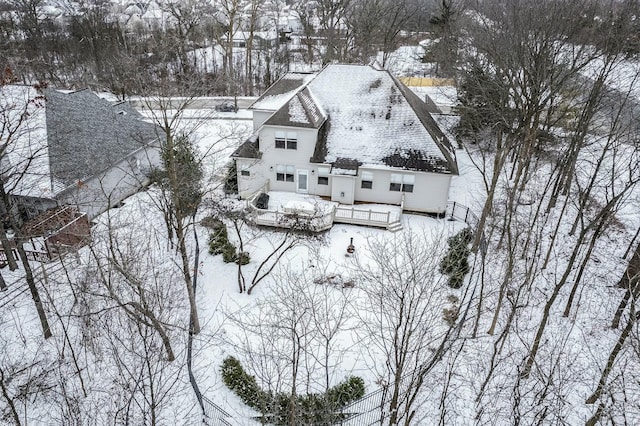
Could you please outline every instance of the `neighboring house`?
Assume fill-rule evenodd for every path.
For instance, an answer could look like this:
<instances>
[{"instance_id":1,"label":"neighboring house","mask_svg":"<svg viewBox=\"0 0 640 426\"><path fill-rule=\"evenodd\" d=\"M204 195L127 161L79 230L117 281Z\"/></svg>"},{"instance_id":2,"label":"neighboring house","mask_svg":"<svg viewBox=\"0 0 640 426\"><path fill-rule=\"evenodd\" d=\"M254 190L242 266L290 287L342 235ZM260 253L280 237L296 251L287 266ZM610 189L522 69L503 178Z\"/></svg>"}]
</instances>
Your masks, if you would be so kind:
<instances>
[{"instance_id":1,"label":"neighboring house","mask_svg":"<svg viewBox=\"0 0 640 426\"><path fill-rule=\"evenodd\" d=\"M253 34L248 31L238 31L233 34L232 41L233 48L246 48L250 40L252 40L252 49L264 48L273 47L276 43L278 35L275 31L254 31Z\"/></svg>"},{"instance_id":2,"label":"neighboring house","mask_svg":"<svg viewBox=\"0 0 640 426\"><path fill-rule=\"evenodd\" d=\"M13 198L21 220L26 221L55 206L71 205L86 213L90 219L138 191L148 180L146 172L153 166L160 164L159 145L155 126L142 120L142 116L126 103L114 104L102 99L88 90L66 93L50 89L39 91L32 87L12 85L0 87L0 125L15 123L20 114L27 113L18 131L10 137L4 132L0 136L0 148L5 149L0 158L0 170L7 191Z\"/></svg>"},{"instance_id":3,"label":"neighboring house","mask_svg":"<svg viewBox=\"0 0 640 426\"><path fill-rule=\"evenodd\" d=\"M268 89L252 106L254 135L233 153L237 168L239 195L247 199L268 183L270 190L306 193L326 197L343 204L362 202L403 205L404 210L443 214L446 210L451 177L458 173L454 149L429 112L423 101L387 71L373 66L355 65L329 65L317 74L289 73Z\"/></svg>"}]
</instances>

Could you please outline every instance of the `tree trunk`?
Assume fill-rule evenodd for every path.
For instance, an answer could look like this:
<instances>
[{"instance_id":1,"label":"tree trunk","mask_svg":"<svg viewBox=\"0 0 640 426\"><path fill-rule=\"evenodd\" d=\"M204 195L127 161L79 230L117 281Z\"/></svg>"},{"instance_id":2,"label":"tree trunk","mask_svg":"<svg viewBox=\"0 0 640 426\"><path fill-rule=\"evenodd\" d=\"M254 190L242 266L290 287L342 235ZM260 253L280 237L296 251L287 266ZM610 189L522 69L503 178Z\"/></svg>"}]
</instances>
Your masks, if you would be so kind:
<instances>
[{"instance_id":1,"label":"tree trunk","mask_svg":"<svg viewBox=\"0 0 640 426\"><path fill-rule=\"evenodd\" d=\"M45 339L47 339L52 336L52 334L37 287L35 281L32 270L21 242L18 238L16 242L16 247L24 268L25 270L25 276L33 301L34 301Z\"/></svg>"},{"instance_id":2,"label":"tree trunk","mask_svg":"<svg viewBox=\"0 0 640 426\"><path fill-rule=\"evenodd\" d=\"M596 389L592 395L584 402L587 404L594 404L601 396L609 374L613 367L616 358L625 342L635 323L640 317L640 313L632 313L629 318L627 326L625 327L608 358L607 363L602 373Z\"/></svg>"},{"instance_id":3,"label":"tree trunk","mask_svg":"<svg viewBox=\"0 0 640 426\"><path fill-rule=\"evenodd\" d=\"M0 223L0 240L2 247L7 259L7 263L11 271L17 270L18 266L16 260L13 253L13 246L7 237L4 227Z\"/></svg>"},{"instance_id":4,"label":"tree trunk","mask_svg":"<svg viewBox=\"0 0 640 426\"><path fill-rule=\"evenodd\" d=\"M4 370L0 369L0 386L3 396L9 407L11 411L11 415L16 426L21 426L20 418L13 400L10 396L7 389L5 385L5 379Z\"/></svg>"},{"instance_id":5,"label":"tree trunk","mask_svg":"<svg viewBox=\"0 0 640 426\"><path fill-rule=\"evenodd\" d=\"M187 290L190 307L190 316L193 323L193 333L197 335L200 331L200 327L197 308L195 293L192 283L192 280L190 272L190 267L188 255L185 238L185 231L181 220L177 220L176 233L182 264L182 269L184 280Z\"/></svg>"}]
</instances>

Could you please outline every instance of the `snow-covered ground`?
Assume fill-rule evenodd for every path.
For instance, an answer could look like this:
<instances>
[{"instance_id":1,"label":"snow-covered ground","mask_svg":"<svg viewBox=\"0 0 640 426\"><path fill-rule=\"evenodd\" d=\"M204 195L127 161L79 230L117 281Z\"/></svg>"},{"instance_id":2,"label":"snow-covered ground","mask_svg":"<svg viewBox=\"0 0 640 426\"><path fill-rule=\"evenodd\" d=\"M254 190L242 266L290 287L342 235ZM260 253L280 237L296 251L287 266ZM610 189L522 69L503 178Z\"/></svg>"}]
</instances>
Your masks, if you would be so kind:
<instances>
[{"instance_id":1,"label":"snow-covered ground","mask_svg":"<svg viewBox=\"0 0 640 426\"><path fill-rule=\"evenodd\" d=\"M203 395L230 414L233 425L256 424L253 413L220 380L220 365L226 356L236 356L263 387L287 389L289 339L280 332L287 321L313 307L330 319L341 313L344 317L330 345L329 381L333 386L350 374L364 378L367 393L379 389L384 358L367 329L376 320L370 309L371 285L381 268L373 259L381 247L391 258L412 243L424 250L423 263L432 266L431 296L423 301L430 314L430 329L436 337L446 325L442 310L452 308L452 300L458 300L463 312L472 296L476 309L479 291L484 291L476 338L470 337L476 314L473 308L466 319L464 334L427 377L426 386L420 397L416 424L435 424L442 413L446 424L503 424L510 424L517 415L529 420L528 413L512 414L513 398L524 398L521 407L537 407L537 402L551 406L567 424L583 424L593 408L583 403L591 391L620 332L608 326L621 294L614 286L626 264L621 258L638 221L639 195L635 190L625 199L616 222L595 247L573 309L569 318L563 318L560 305L553 308L532 380L522 381L517 378L541 317L541 309L564 270L577 237L567 232L577 208L572 201L564 212L552 210L534 230L542 234L536 259L527 257L527 250L514 266L494 335L488 334L508 257L494 249L483 267L476 259L463 289L448 288L436 268L445 250L447 238L465 227L464 223L416 215L403 215L404 230L397 233L367 227L338 225L319 235L299 237L270 275L256 285L251 294L239 292L239 266L207 253L208 229L198 224L187 238L190 255L194 255L196 234L200 249L196 295L202 332L195 337L193 352L194 375ZM1 270L9 289L0 294L0 372L12 377L8 391L24 424L101 424L123 418L123 407L129 407L133 422L144 422L153 401L158 424L197 424L200 414L185 370L188 303L179 270L180 258L168 240L163 217L157 207L158 191L153 186L98 218L93 229L94 243L57 261L35 268L36 277L54 335L45 342L22 271ZM214 214L220 205L239 203L221 195L218 186L231 152L251 134L251 122L241 110L232 120L188 110L179 128L195 137L207 171L206 198L198 219ZM481 165L479 153L456 150L460 174L453 179L449 198L480 214L485 192L483 179L472 160ZM249 287L263 262L287 235L286 231L243 226L238 227L244 248L252 260L240 270ZM125 302L139 302L142 296L136 283L145 283L147 301L168 333L177 361L166 362L166 349L152 327L136 327ZM542 163L533 175L521 199L532 204L519 207L516 250L521 249L549 170ZM309 348L301 358L304 392L322 391L324 370ZM624 349L624 365L615 367L612 382L626 391L627 407L633 407L638 394L635 385L625 383L625 365L638 366L632 348ZM615 161L632 163L634 153L628 147L606 157L605 168L615 171ZM493 217L502 220L507 176L501 176ZM561 230L546 268L539 268L556 222ZM595 160L585 153L577 179L587 179ZM561 398L551 403L541 389L545 377L552 377L549 391ZM319 339L310 325L306 330L311 347L318 351ZM131 275L116 270L104 276L113 261ZM274 203L285 205L291 198L274 194ZM241 241L231 225L228 238L237 245ZM500 334L509 321L515 321L510 333ZM536 276L529 281L527 267L536 267ZM353 256L346 253L351 241L356 248ZM118 251L107 250L115 239ZM428 346L423 357L428 357L434 347ZM593 140L594 154L601 142ZM629 414L632 424L637 413ZM525 291L513 283L523 283Z\"/></svg>"}]
</instances>

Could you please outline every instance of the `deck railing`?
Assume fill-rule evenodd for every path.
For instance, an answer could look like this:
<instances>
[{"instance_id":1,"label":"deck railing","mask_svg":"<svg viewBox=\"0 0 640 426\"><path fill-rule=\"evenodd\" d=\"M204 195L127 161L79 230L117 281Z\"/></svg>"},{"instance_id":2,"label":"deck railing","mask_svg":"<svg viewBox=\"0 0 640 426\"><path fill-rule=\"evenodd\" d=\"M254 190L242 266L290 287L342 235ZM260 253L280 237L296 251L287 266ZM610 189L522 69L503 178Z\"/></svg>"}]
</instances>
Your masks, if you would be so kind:
<instances>
[{"instance_id":1,"label":"deck railing","mask_svg":"<svg viewBox=\"0 0 640 426\"><path fill-rule=\"evenodd\" d=\"M341 223L372 226L386 228L390 228L400 223L404 204L404 194L403 192L398 215L388 211L378 211L370 209L360 209L354 206L348 207L339 205L326 212L292 212L269 209L258 209L255 205L256 198L262 193L267 193L269 189L269 182L267 181L264 186L247 198L247 206L254 214L254 223L258 225L288 228L295 226L317 232L328 230L336 223Z\"/></svg>"},{"instance_id":2,"label":"deck railing","mask_svg":"<svg viewBox=\"0 0 640 426\"><path fill-rule=\"evenodd\" d=\"M337 207L336 209L334 221L340 223L357 224L384 227L388 226L390 222L391 214L389 211L385 212L374 211L370 209L366 210L362 209L341 207Z\"/></svg>"},{"instance_id":3,"label":"deck railing","mask_svg":"<svg viewBox=\"0 0 640 426\"><path fill-rule=\"evenodd\" d=\"M309 230L315 232L321 232L331 228L334 221L333 212L318 215L312 214L286 212L275 210L266 210L258 209L252 206L255 215L253 221L256 225L270 226L284 228L296 228L302 230Z\"/></svg>"}]
</instances>

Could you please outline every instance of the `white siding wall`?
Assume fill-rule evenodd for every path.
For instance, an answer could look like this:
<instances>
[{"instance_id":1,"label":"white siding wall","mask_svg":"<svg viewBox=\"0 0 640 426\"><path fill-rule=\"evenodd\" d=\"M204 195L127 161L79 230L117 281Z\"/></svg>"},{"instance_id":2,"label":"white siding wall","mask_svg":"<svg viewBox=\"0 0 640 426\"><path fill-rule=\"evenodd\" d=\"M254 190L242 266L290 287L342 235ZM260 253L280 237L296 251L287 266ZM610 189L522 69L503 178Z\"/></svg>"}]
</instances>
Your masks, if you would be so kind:
<instances>
[{"instance_id":1,"label":"white siding wall","mask_svg":"<svg viewBox=\"0 0 640 426\"><path fill-rule=\"evenodd\" d=\"M268 167L265 167L265 163L257 159L247 159L237 158L236 160L238 183L238 193L240 197L245 199L248 198L262 188L268 180ZM249 176L243 176L241 172L246 169L249 173Z\"/></svg>"},{"instance_id":2,"label":"white siding wall","mask_svg":"<svg viewBox=\"0 0 640 426\"><path fill-rule=\"evenodd\" d=\"M294 165L296 170L301 169L308 170L308 194L324 196L332 196L333 200L348 204L357 201L376 203L399 204L401 200L401 192L390 190L391 174L413 175L415 180L413 193L406 192L404 208L408 210L433 213L443 213L446 209L451 175L444 174L408 171L400 169L389 169L360 167L359 174L355 179L338 176L329 176L329 185L318 185L318 170L323 167L330 168L330 165L311 164L309 161L315 149L317 129L296 129L287 127L265 126L260 130L260 150L262 154L262 160L248 159L237 159L239 195L246 198L256 192L269 180L269 190L297 192L297 173L294 172L294 182L277 181L277 165ZM275 131L297 132L297 150L275 148ZM372 172L373 176L373 189L361 189L362 171ZM254 111L254 123L266 120L271 112L260 118L261 111ZM241 176L242 167L250 170L250 176ZM345 192L345 197L341 199L340 192ZM352 192L353 198L348 195Z\"/></svg>"},{"instance_id":3,"label":"white siding wall","mask_svg":"<svg viewBox=\"0 0 640 426\"><path fill-rule=\"evenodd\" d=\"M253 128L254 132L258 130L262 124L275 112L273 111L257 110L253 110Z\"/></svg>"},{"instance_id":4,"label":"white siding wall","mask_svg":"<svg viewBox=\"0 0 640 426\"><path fill-rule=\"evenodd\" d=\"M355 183L359 180L355 177L351 176L338 176L332 176L332 187L331 200L338 202L342 204L353 204L355 199L354 194Z\"/></svg>"},{"instance_id":5,"label":"white siding wall","mask_svg":"<svg viewBox=\"0 0 640 426\"><path fill-rule=\"evenodd\" d=\"M391 174L411 175L415 176L414 188L412 193L405 193L405 200L404 209L409 210L434 213L443 213L446 209L451 175L421 172L415 172L399 169L393 170L360 168L355 191L355 197L357 201L394 204L400 204L402 192L390 191ZM373 189L361 189L362 171L367 171L373 173Z\"/></svg>"},{"instance_id":6,"label":"white siding wall","mask_svg":"<svg viewBox=\"0 0 640 426\"><path fill-rule=\"evenodd\" d=\"M297 188L297 176L294 177L294 182L283 182L277 180L276 171L277 165L293 165L297 169L309 170L309 192L314 194L317 178L315 174L311 174L311 170L316 168L308 162L314 153L317 134L317 129L297 129L285 127L264 126L260 132L260 150L262 153L262 161L265 166L264 170L268 179L270 180L270 189L276 191L286 191L295 192ZM297 135L297 149L279 149L275 148L275 135L276 131L292 132L293 130Z\"/></svg>"},{"instance_id":7,"label":"white siding wall","mask_svg":"<svg viewBox=\"0 0 640 426\"><path fill-rule=\"evenodd\" d=\"M158 146L148 146L137 151L101 174L89 178L75 186L66 189L59 194L57 198L61 205L70 205L77 206L79 210L87 213L88 217L92 219L109 208L137 192L140 188L148 183L147 172L153 166L159 166L161 161Z\"/></svg>"},{"instance_id":8,"label":"white siding wall","mask_svg":"<svg viewBox=\"0 0 640 426\"><path fill-rule=\"evenodd\" d=\"M309 193L314 195L325 196L330 196L331 194L332 181L333 177L328 176L328 184L326 185L319 184L318 182L320 175L320 169L326 169L327 173L331 170L331 165L311 164L309 166L312 171L309 178Z\"/></svg>"}]
</instances>

